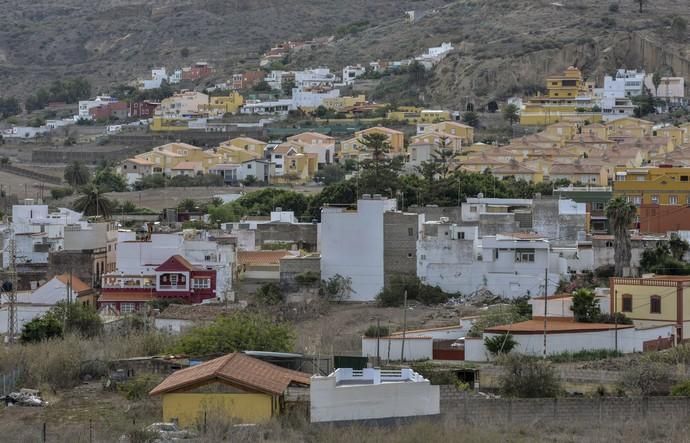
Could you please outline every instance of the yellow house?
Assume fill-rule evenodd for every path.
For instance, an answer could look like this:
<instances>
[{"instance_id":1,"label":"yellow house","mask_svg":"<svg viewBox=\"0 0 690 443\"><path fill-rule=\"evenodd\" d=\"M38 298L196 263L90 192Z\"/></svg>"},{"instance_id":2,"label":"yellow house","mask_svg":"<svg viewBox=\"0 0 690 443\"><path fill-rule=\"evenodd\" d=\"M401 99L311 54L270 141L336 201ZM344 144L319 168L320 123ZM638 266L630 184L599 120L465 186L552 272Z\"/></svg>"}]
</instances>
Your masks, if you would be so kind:
<instances>
[{"instance_id":1,"label":"yellow house","mask_svg":"<svg viewBox=\"0 0 690 443\"><path fill-rule=\"evenodd\" d=\"M370 128L355 132L355 136L352 138L341 142L341 151L347 153L354 153L357 151L365 150L366 148L361 142L364 136L368 134L383 134L387 136L387 140L390 146L390 153L394 154L403 152L404 148L404 133L396 130L380 126Z\"/></svg>"},{"instance_id":2,"label":"yellow house","mask_svg":"<svg viewBox=\"0 0 690 443\"><path fill-rule=\"evenodd\" d=\"M232 147L256 154L259 158L263 157L267 143L250 137L239 137L220 143L219 148L223 148Z\"/></svg>"},{"instance_id":3,"label":"yellow house","mask_svg":"<svg viewBox=\"0 0 690 443\"><path fill-rule=\"evenodd\" d=\"M185 119L171 118L166 118L159 116L153 116L152 122L150 126L150 130L155 132L164 131L184 131L188 129L189 120Z\"/></svg>"},{"instance_id":4,"label":"yellow house","mask_svg":"<svg viewBox=\"0 0 690 443\"><path fill-rule=\"evenodd\" d=\"M492 174L496 177L502 179L510 177L513 177L517 180L523 180L534 183L541 183L544 179L544 175L542 171L537 168L529 167L515 160L511 160L506 164L494 167L490 169Z\"/></svg>"},{"instance_id":5,"label":"yellow house","mask_svg":"<svg viewBox=\"0 0 690 443\"><path fill-rule=\"evenodd\" d=\"M209 96L200 92L192 91L182 91L162 100L160 105L155 112L158 117L174 119L192 115L196 115L203 112L203 108L209 104Z\"/></svg>"},{"instance_id":6,"label":"yellow house","mask_svg":"<svg viewBox=\"0 0 690 443\"><path fill-rule=\"evenodd\" d=\"M357 96L344 96L331 98L327 98L323 100L322 104L325 108L335 110L333 111L339 112L357 105L360 104L366 103L366 95L361 94Z\"/></svg>"},{"instance_id":7,"label":"yellow house","mask_svg":"<svg viewBox=\"0 0 690 443\"><path fill-rule=\"evenodd\" d=\"M244 98L236 91L231 91L228 96L209 96L209 103L200 107L200 111L207 112L211 115L221 116L227 113L236 114L244 103Z\"/></svg>"},{"instance_id":8,"label":"yellow house","mask_svg":"<svg viewBox=\"0 0 690 443\"><path fill-rule=\"evenodd\" d=\"M654 135L652 133L653 122L632 117L626 117L606 123L608 129L609 137L625 136L630 137L641 137Z\"/></svg>"},{"instance_id":9,"label":"yellow house","mask_svg":"<svg viewBox=\"0 0 690 443\"><path fill-rule=\"evenodd\" d=\"M314 176L318 167L318 155L313 153L299 153L289 152L285 159L285 171L286 175L296 177L300 180L305 181L310 181Z\"/></svg>"},{"instance_id":10,"label":"yellow house","mask_svg":"<svg viewBox=\"0 0 690 443\"><path fill-rule=\"evenodd\" d=\"M585 125L581 127L581 135L588 135L597 137L601 139L608 139L609 135L607 126L603 124L599 123L595 123L593 124Z\"/></svg>"},{"instance_id":11,"label":"yellow house","mask_svg":"<svg viewBox=\"0 0 690 443\"><path fill-rule=\"evenodd\" d=\"M671 139L673 143L674 147L676 147L684 143L685 132L682 128L674 126L669 126L655 130L656 136L661 137L667 137Z\"/></svg>"},{"instance_id":12,"label":"yellow house","mask_svg":"<svg viewBox=\"0 0 690 443\"><path fill-rule=\"evenodd\" d=\"M458 152L462 151L463 142L461 137L442 133L423 133L410 137L410 145L415 144L422 144L431 145L438 147L444 139L448 148Z\"/></svg>"},{"instance_id":13,"label":"yellow house","mask_svg":"<svg viewBox=\"0 0 690 443\"><path fill-rule=\"evenodd\" d=\"M562 122L560 123L555 123L548 126L544 129L543 133L552 136L557 137L564 141L571 140L578 132L578 126L576 123L568 122Z\"/></svg>"},{"instance_id":14,"label":"yellow house","mask_svg":"<svg viewBox=\"0 0 690 443\"><path fill-rule=\"evenodd\" d=\"M416 107L410 107L400 106L397 110L388 112L386 119L398 121L404 121L408 123L433 123L451 119L451 115L450 111L442 110L424 109Z\"/></svg>"},{"instance_id":15,"label":"yellow house","mask_svg":"<svg viewBox=\"0 0 690 443\"><path fill-rule=\"evenodd\" d=\"M682 124L679 126L683 131L683 143L690 143L690 122Z\"/></svg>"},{"instance_id":16,"label":"yellow house","mask_svg":"<svg viewBox=\"0 0 690 443\"><path fill-rule=\"evenodd\" d=\"M202 172L206 173L209 168L221 162L221 156L211 151L205 151L201 148L184 143L175 142L156 147L150 151L134 156L136 158L148 161L152 163L154 173L163 173L170 174L173 168L183 162L193 162L199 164Z\"/></svg>"},{"instance_id":17,"label":"yellow house","mask_svg":"<svg viewBox=\"0 0 690 443\"><path fill-rule=\"evenodd\" d=\"M643 168L616 168L613 192L614 197L623 197L635 204L680 205L686 205L690 200L690 168L678 167L645 167Z\"/></svg>"},{"instance_id":18,"label":"yellow house","mask_svg":"<svg viewBox=\"0 0 690 443\"><path fill-rule=\"evenodd\" d=\"M310 386L310 375L283 368L240 353L232 353L173 373L151 391L149 396L162 396L163 422L177 421L183 428L202 424L205 417L231 418L246 423L262 423L281 413L285 407L285 395L288 387L299 387L304 388Z\"/></svg>"},{"instance_id":19,"label":"yellow house","mask_svg":"<svg viewBox=\"0 0 690 443\"><path fill-rule=\"evenodd\" d=\"M570 163L557 163L552 165L549 169L549 177L552 182L561 179L566 179L572 183L580 183L584 185L597 186L608 186L608 176L606 168L600 163L584 163L577 160Z\"/></svg>"},{"instance_id":20,"label":"yellow house","mask_svg":"<svg viewBox=\"0 0 690 443\"><path fill-rule=\"evenodd\" d=\"M637 327L650 327L671 324L676 325L676 339L680 341L690 337L690 276L655 276L651 278L610 278L611 303L610 312L620 312L633 320Z\"/></svg>"},{"instance_id":21,"label":"yellow house","mask_svg":"<svg viewBox=\"0 0 690 443\"><path fill-rule=\"evenodd\" d=\"M474 143L474 127L453 121L444 121L438 123L424 126L420 135L429 134L438 134L439 136L444 135L451 138L458 138L461 142L463 146L468 146Z\"/></svg>"},{"instance_id":22,"label":"yellow house","mask_svg":"<svg viewBox=\"0 0 690 443\"><path fill-rule=\"evenodd\" d=\"M329 164L333 162L335 151L335 138L316 132L304 132L287 138L287 142L291 143L298 148L298 152L305 154L313 154L317 155L319 164Z\"/></svg>"}]
</instances>

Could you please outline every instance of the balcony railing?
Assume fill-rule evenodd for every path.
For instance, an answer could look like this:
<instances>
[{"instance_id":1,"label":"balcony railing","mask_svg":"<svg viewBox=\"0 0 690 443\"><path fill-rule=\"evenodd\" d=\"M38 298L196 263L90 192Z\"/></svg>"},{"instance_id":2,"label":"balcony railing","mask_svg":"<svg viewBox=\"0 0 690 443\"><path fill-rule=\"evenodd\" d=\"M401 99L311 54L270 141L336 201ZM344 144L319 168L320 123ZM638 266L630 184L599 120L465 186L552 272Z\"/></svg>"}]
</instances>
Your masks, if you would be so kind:
<instances>
[{"instance_id":1,"label":"balcony railing","mask_svg":"<svg viewBox=\"0 0 690 443\"><path fill-rule=\"evenodd\" d=\"M160 284L159 287L160 290L187 290L187 288L185 284L172 285L168 285Z\"/></svg>"}]
</instances>

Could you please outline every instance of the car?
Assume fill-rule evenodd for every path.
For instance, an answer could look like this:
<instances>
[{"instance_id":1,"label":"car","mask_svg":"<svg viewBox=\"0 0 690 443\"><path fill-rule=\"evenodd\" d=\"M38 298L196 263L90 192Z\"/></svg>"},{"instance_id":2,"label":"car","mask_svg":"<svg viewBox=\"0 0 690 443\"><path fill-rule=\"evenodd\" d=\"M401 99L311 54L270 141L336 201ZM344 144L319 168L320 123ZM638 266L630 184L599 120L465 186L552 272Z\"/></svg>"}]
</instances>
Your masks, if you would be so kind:
<instances>
[{"instance_id":1,"label":"car","mask_svg":"<svg viewBox=\"0 0 690 443\"><path fill-rule=\"evenodd\" d=\"M155 442L164 442L181 440L193 438L197 436L193 432L180 428L176 423L168 422L169 423L161 422L159 423L154 423L146 427L144 431L157 435Z\"/></svg>"}]
</instances>

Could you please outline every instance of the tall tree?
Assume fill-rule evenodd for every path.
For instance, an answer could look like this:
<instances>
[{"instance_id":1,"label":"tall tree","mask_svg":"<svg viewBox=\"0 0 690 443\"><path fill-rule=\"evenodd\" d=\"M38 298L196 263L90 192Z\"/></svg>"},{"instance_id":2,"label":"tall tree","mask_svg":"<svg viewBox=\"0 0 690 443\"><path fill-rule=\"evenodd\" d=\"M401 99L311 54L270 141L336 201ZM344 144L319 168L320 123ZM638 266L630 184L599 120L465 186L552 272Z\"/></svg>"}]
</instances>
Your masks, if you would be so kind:
<instances>
[{"instance_id":1,"label":"tall tree","mask_svg":"<svg viewBox=\"0 0 690 443\"><path fill-rule=\"evenodd\" d=\"M599 305L599 301L595 298L595 294L591 289L581 288L573 292L572 297L572 303L571 310L576 321L581 322L588 322L590 323L599 321L599 319L601 312Z\"/></svg>"},{"instance_id":2,"label":"tall tree","mask_svg":"<svg viewBox=\"0 0 690 443\"><path fill-rule=\"evenodd\" d=\"M655 89L654 93L656 97L657 95L658 97L658 89L662 79L661 74L658 72L654 72L652 78L652 82Z\"/></svg>"},{"instance_id":3,"label":"tall tree","mask_svg":"<svg viewBox=\"0 0 690 443\"><path fill-rule=\"evenodd\" d=\"M606 208L606 215L614 235L614 246L615 276L622 277L625 269L629 268L631 259L631 242L629 230L631 225L635 218L636 211L636 207L621 197L617 197L609 202Z\"/></svg>"},{"instance_id":4,"label":"tall tree","mask_svg":"<svg viewBox=\"0 0 690 443\"><path fill-rule=\"evenodd\" d=\"M64 175L64 180L68 183L73 187L80 187L86 185L91 179L91 174L88 168L82 163L78 161L74 161L65 168Z\"/></svg>"},{"instance_id":5,"label":"tall tree","mask_svg":"<svg viewBox=\"0 0 690 443\"><path fill-rule=\"evenodd\" d=\"M358 140L372 156L371 160L363 162L363 168L373 170L373 186L377 192L380 190L380 178L381 168L386 159L386 155L390 150L390 146L387 135L380 133L370 133L364 135L361 140Z\"/></svg>"},{"instance_id":6,"label":"tall tree","mask_svg":"<svg viewBox=\"0 0 690 443\"><path fill-rule=\"evenodd\" d=\"M515 104L511 103L506 106L503 110L503 115L504 119L508 121L512 125L519 120L519 108Z\"/></svg>"},{"instance_id":7,"label":"tall tree","mask_svg":"<svg viewBox=\"0 0 690 443\"><path fill-rule=\"evenodd\" d=\"M80 197L74 202L73 206L74 210L81 212L87 216L93 216L102 217L105 219L109 219L113 213L114 203L104 196L102 191L97 186L92 184L92 185L82 188Z\"/></svg>"}]
</instances>

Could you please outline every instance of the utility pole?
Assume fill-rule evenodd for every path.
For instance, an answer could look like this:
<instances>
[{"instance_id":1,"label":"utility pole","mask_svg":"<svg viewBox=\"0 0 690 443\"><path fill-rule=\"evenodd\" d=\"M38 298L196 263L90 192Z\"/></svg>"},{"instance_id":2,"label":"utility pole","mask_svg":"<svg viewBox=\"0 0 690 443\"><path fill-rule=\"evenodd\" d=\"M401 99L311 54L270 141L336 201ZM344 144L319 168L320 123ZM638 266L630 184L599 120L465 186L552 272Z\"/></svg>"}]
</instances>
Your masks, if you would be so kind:
<instances>
[{"instance_id":1,"label":"utility pole","mask_svg":"<svg viewBox=\"0 0 690 443\"><path fill-rule=\"evenodd\" d=\"M407 290L404 291L403 325L402 343L401 350L401 360L400 358L401 364L404 360L404 350L406 338L406 323L407 301Z\"/></svg>"},{"instance_id":2,"label":"utility pole","mask_svg":"<svg viewBox=\"0 0 690 443\"><path fill-rule=\"evenodd\" d=\"M545 270L545 276L544 299L544 310L543 343L543 359L546 359L547 343L547 316L548 310L547 312L548 294L548 266Z\"/></svg>"},{"instance_id":3,"label":"utility pole","mask_svg":"<svg viewBox=\"0 0 690 443\"><path fill-rule=\"evenodd\" d=\"M380 367L380 318L378 317L376 318L377 322L377 366Z\"/></svg>"},{"instance_id":4,"label":"utility pole","mask_svg":"<svg viewBox=\"0 0 690 443\"><path fill-rule=\"evenodd\" d=\"M17 289L16 253L16 243L15 241L14 230L10 230L10 260L9 279L11 287L8 297L8 306L9 310L8 314L8 335L9 343L14 343L15 341L18 330L17 313L17 297L16 293Z\"/></svg>"},{"instance_id":5,"label":"utility pole","mask_svg":"<svg viewBox=\"0 0 690 443\"><path fill-rule=\"evenodd\" d=\"M614 336L615 344L615 351L617 354L618 350L618 320L617 311L617 295L618 291L616 289L614 292L614 310L613 314L614 318L615 332Z\"/></svg>"}]
</instances>

